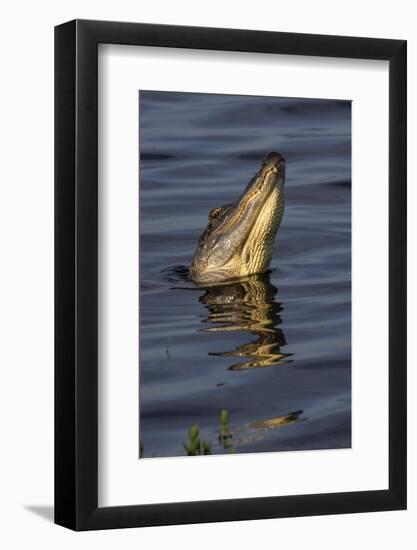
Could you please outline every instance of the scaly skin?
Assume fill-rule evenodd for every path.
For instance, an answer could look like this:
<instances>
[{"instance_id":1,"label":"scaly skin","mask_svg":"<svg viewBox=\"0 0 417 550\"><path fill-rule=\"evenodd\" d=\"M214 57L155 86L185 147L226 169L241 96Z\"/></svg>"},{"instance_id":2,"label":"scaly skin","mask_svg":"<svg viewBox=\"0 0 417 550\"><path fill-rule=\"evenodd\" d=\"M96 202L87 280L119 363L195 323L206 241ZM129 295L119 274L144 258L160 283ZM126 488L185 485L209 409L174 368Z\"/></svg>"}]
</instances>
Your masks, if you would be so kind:
<instances>
[{"instance_id":1,"label":"scaly skin","mask_svg":"<svg viewBox=\"0 0 417 550\"><path fill-rule=\"evenodd\" d=\"M280 225L284 210L285 159L278 153L272 152L265 158L259 171L249 183L241 196L236 202L210 211L208 225L199 240L189 272L189 278L197 283L210 284L264 272L268 269L272 254L276 234Z\"/></svg>"}]
</instances>

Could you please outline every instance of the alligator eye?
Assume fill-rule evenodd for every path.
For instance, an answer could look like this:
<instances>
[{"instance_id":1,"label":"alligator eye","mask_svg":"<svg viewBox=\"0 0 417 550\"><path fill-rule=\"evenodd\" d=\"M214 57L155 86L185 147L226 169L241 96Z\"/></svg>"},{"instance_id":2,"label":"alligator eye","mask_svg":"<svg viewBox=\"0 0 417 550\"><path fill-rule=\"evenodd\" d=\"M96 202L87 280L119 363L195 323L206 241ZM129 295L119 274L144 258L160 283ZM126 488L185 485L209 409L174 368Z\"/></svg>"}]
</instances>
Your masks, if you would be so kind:
<instances>
[{"instance_id":1,"label":"alligator eye","mask_svg":"<svg viewBox=\"0 0 417 550\"><path fill-rule=\"evenodd\" d=\"M214 208L210 211L208 216L209 220L213 220L218 217L220 213L223 209L223 207L216 207L218 208Z\"/></svg>"}]
</instances>

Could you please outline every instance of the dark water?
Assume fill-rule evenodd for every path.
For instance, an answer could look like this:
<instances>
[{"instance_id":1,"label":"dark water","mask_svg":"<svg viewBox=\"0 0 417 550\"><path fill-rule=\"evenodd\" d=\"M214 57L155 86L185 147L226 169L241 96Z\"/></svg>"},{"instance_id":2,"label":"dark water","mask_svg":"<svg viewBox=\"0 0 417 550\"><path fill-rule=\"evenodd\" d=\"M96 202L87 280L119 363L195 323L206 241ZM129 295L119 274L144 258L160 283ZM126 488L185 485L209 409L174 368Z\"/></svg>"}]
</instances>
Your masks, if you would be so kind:
<instances>
[{"instance_id":1,"label":"dark water","mask_svg":"<svg viewBox=\"0 0 417 550\"><path fill-rule=\"evenodd\" d=\"M143 457L183 455L189 427L198 423L202 440L211 442L211 453L298 450L351 447L351 316L350 266L351 258L351 102L336 101L156 92L140 92L140 437ZM270 151L279 151L286 159L286 207L269 273L216 287L198 288L185 276L200 234L206 225L208 210L235 200L259 167L263 157ZM226 441L218 442L220 410L229 410L228 430L233 435Z\"/></svg>"}]
</instances>

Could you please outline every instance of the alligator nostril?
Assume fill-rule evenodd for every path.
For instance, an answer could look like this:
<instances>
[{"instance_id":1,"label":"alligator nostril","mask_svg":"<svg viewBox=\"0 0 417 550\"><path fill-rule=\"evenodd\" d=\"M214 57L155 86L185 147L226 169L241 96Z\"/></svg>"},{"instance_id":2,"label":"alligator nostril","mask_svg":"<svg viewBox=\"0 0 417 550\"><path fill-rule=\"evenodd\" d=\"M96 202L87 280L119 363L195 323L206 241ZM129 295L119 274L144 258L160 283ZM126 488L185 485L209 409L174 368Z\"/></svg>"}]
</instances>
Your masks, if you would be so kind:
<instances>
[{"instance_id":1,"label":"alligator nostril","mask_svg":"<svg viewBox=\"0 0 417 550\"><path fill-rule=\"evenodd\" d=\"M275 165L279 163L285 163L285 159L280 153L276 152L271 152L265 158L263 162L265 166L267 164L271 164L271 163Z\"/></svg>"}]
</instances>

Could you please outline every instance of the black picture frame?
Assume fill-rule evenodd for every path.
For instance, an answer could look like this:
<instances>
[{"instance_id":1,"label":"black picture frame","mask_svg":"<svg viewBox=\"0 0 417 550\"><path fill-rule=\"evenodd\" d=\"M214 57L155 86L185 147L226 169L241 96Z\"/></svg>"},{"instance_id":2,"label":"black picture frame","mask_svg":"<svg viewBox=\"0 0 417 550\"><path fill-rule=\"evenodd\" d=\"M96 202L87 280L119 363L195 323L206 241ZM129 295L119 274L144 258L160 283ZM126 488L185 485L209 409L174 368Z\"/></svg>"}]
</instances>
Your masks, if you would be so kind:
<instances>
[{"instance_id":1,"label":"black picture frame","mask_svg":"<svg viewBox=\"0 0 417 550\"><path fill-rule=\"evenodd\" d=\"M87 530L146 526L394 510L406 509L406 40L396 40L241 30L79 20L74 20L55 27L55 329L55 523L76 530ZM112 507L98 507L98 313L98 45L103 43L314 56L382 60L389 61L389 476L389 489L383 490L286 496Z\"/></svg>"}]
</instances>

